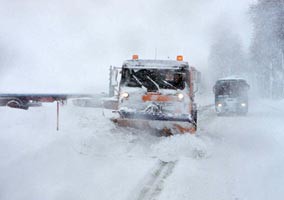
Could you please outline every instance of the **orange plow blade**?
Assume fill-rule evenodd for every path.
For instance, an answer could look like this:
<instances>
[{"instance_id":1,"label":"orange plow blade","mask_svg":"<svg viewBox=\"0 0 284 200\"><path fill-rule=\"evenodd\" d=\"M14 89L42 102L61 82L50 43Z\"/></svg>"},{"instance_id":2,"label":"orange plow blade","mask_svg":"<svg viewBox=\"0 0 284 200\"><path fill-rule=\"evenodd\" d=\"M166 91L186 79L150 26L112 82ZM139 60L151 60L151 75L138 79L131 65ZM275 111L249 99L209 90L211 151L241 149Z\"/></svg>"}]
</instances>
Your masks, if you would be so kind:
<instances>
[{"instance_id":1,"label":"orange plow blade","mask_svg":"<svg viewBox=\"0 0 284 200\"><path fill-rule=\"evenodd\" d=\"M119 126L123 127L127 127L139 129L144 130L155 130L164 132L166 136L167 135L180 134L189 133L193 134L196 132L196 128L194 124L188 122L184 122L164 121L160 121L154 120L156 121L151 120L139 119L119 118L113 118L112 121Z\"/></svg>"}]
</instances>

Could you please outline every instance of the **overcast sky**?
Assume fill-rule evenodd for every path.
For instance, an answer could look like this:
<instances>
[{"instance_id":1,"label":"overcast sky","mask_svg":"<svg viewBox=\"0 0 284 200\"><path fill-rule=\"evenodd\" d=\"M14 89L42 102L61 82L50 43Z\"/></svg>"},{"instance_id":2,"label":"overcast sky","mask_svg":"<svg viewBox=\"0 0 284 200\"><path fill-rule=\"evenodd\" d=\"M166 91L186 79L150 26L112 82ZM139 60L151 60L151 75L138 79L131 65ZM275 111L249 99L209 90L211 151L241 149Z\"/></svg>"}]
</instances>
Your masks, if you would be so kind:
<instances>
[{"instance_id":1,"label":"overcast sky","mask_svg":"<svg viewBox=\"0 0 284 200\"><path fill-rule=\"evenodd\" d=\"M217 29L219 23L229 23L234 31L239 34L243 41L246 48L249 44L251 29L247 14L248 5L255 0L142 0L136 1L128 0L13 0L0 0L0 92L99 92L107 90L108 84L108 69L110 65L120 66L125 59L131 58L132 54L139 54L140 58L155 58L155 48L157 52L157 59L175 59L177 54L183 54L187 61L202 71L206 71L209 49L212 38L212 32Z\"/></svg>"}]
</instances>

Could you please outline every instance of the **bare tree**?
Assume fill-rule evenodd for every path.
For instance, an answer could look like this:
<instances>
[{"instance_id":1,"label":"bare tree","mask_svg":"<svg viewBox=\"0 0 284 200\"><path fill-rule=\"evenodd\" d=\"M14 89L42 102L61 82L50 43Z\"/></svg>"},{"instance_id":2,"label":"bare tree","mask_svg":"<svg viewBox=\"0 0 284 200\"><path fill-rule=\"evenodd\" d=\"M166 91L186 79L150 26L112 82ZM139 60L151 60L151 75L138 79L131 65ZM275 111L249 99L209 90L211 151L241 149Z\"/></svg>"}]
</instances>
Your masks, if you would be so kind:
<instances>
[{"instance_id":1,"label":"bare tree","mask_svg":"<svg viewBox=\"0 0 284 200\"><path fill-rule=\"evenodd\" d=\"M284 65L283 61L284 45L284 0L259 0L256 4L251 7L250 13L254 29L253 30L253 37L252 43L250 48L250 52L252 63L256 76L256 80L258 81L259 90L263 97L278 98L284 96L283 90L284 86Z\"/></svg>"},{"instance_id":2,"label":"bare tree","mask_svg":"<svg viewBox=\"0 0 284 200\"><path fill-rule=\"evenodd\" d=\"M216 79L227 76L235 75L239 75L241 76L247 71L246 58L242 45L240 38L237 34L233 32L229 25L225 25L221 23L217 23L219 24L215 26L215 32L213 35L209 58L209 66L212 73L213 78Z\"/></svg>"}]
</instances>

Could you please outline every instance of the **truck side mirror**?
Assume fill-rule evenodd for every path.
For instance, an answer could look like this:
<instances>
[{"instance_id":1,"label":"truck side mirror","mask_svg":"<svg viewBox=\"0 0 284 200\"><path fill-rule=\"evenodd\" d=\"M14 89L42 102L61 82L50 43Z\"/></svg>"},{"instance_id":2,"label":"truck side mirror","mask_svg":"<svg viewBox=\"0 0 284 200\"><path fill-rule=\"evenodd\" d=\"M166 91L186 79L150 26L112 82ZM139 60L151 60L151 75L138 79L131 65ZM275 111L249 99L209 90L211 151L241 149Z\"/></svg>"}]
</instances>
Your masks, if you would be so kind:
<instances>
[{"instance_id":1,"label":"truck side mirror","mask_svg":"<svg viewBox=\"0 0 284 200\"><path fill-rule=\"evenodd\" d=\"M109 71L109 95L110 97L115 95L115 93L117 90L117 88L119 84L119 77L118 75L120 71L120 68L112 66L110 66Z\"/></svg>"},{"instance_id":2,"label":"truck side mirror","mask_svg":"<svg viewBox=\"0 0 284 200\"><path fill-rule=\"evenodd\" d=\"M118 75L118 71L114 69L113 71L112 69L112 76L111 74L112 81L111 79L112 86L117 86L118 84L118 80L117 79Z\"/></svg>"}]
</instances>

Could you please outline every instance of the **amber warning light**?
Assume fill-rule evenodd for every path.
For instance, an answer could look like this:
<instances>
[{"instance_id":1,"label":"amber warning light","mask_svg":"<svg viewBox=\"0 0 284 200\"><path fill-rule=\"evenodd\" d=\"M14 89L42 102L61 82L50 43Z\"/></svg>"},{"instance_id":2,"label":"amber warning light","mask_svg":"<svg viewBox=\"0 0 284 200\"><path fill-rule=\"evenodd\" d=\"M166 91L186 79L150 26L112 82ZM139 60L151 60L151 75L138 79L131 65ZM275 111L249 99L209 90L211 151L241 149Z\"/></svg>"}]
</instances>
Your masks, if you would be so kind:
<instances>
[{"instance_id":1,"label":"amber warning light","mask_svg":"<svg viewBox=\"0 0 284 200\"><path fill-rule=\"evenodd\" d=\"M182 55L178 55L177 57L177 61L183 61L183 56Z\"/></svg>"},{"instance_id":2,"label":"amber warning light","mask_svg":"<svg viewBox=\"0 0 284 200\"><path fill-rule=\"evenodd\" d=\"M138 60L139 56L135 54L135 55L132 56L133 61L134 60Z\"/></svg>"}]
</instances>

